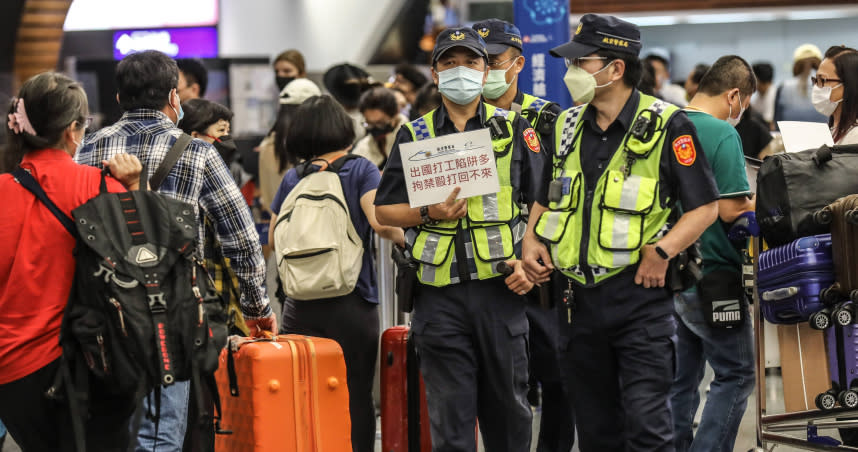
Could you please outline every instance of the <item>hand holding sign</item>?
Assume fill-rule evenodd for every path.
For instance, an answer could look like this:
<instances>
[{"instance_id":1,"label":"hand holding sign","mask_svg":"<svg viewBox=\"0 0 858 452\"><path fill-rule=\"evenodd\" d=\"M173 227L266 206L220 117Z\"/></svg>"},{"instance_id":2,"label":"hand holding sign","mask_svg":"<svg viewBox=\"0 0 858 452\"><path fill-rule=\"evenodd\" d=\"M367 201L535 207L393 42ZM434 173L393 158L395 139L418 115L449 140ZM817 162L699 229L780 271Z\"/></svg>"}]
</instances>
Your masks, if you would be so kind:
<instances>
[{"instance_id":1,"label":"hand holding sign","mask_svg":"<svg viewBox=\"0 0 858 452\"><path fill-rule=\"evenodd\" d=\"M467 203L466 199L455 200L461 191L461 187L456 187L443 203L434 204L429 206L429 216L435 220L456 220L464 217L467 212Z\"/></svg>"}]
</instances>

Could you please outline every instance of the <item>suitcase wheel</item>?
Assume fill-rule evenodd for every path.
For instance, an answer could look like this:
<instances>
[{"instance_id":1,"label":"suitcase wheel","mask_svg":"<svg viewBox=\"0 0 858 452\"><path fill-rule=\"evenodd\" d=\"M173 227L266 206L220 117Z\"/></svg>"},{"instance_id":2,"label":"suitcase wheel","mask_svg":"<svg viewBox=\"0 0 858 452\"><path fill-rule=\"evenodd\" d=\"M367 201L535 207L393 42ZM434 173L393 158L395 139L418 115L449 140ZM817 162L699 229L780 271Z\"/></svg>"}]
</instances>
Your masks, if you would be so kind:
<instances>
[{"instance_id":1,"label":"suitcase wheel","mask_svg":"<svg viewBox=\"0 0 858 452\"><path fill-rule=\"evenodd\" d=\"M829 392L825 392L818 395L815 399L815 403L818 409L825 411L830 410L834 408L837 401L834 395Z\"/></svg>"},{"instance_id":2,"label":"suitcase wheel","mask_svg":"<svg viewBox=\"0 0 858 452\"><path fill-rule=\"evenodd\" d=\"M817 311L810 315L809 322L810 327L817 330L823 330L829 327L831 322L829 315L826 311Z\"/></svg>"},{"instance_id":3,"label":"suitcase wheel","mask_svg":"<svg viewBox=\"0 0 858 452\"><path fill-rule=\"evenodd\" d=\"M818 211L813 214L813 219L817 224L822 225L826 225L831 223L832 219L832 214L830 209L827 207Z\"/></svg>"},{"instance_id":4,"label":"suitcase wheel","mask_svg":"<svg viewBox=\"0 0 858 452\"><path fill-rule=\"evenodd\" d=\"M821 290L819 296L824 303L830 304L836 302L838 297L838 293L833 286L831 287L825 288Z\"/></svg>"},{"instance_id":5,"label":"suitcase wheel","mask_svg":"<svg viewBox=\"0 0 858 452\"><path fill-rule=\"evenodd\" d=\"M838 400L841 406L848 408L853 408L858 407L858 393L852 390L848 390L840 393L838 397Z\"/></svg>"},{"instance_id":6,"label":"suitcase wheel","mask_svg":"<svg viewBox=\"0 0 858 452\"><path fill-rule=\"evenodd\" d=\"M845 221L849 224L858 224L858 209L854 209L846 212L844 216Z\"/></svg>"},{"instance_id":7,"label":"suitcase wheel","mask_svg":"<svg viewBox=\"0 0 858 452\"><path fill-rule=\"evenodd\" d=\"M843 326L847 326L851 324L853 320L853 315L851 310L848 306L844 305L835 310L832 315L838 325Z\"/></svg>"}]
</instances>

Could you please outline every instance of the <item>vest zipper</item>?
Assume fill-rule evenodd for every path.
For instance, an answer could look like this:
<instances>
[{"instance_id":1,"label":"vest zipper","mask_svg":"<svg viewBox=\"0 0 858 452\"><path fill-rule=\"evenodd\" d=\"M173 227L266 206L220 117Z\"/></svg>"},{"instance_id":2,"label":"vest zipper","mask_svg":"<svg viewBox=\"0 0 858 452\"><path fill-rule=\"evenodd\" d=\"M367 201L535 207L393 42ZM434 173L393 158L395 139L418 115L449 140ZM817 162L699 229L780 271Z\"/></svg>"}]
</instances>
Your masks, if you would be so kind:
<instances>
[{"instance_id":1,"label":"vest zipper","mask_svg":"<svg viewBox=\"0 0 858 452\"><path fill-rule=\"evenodd\" d=\"M464 237L465 231L462 225L463 219L459 219L456 227L455 244L455 250L457 262L457 271L459 276L460 282L462 282L470 280L469 264L465 247L465 242Z\"/></svg>"},{"instance_id":2,"label":"vest zipper","mask_svg":"<svg viewBox=\"0 0 858 452\"><path fill-rule=\"evenodd\" d=\"M594 278L590 267L587 262L587 254L589 247L591 224L592 218L591 218L594 188L593 191L587 188L586 176L582 173L582 180L585 191L585 198L582 207L583 210L581 243L579 251L579 267L585 278L585 282L588 286L594 284Z\"/></svg>"}]
</instances>

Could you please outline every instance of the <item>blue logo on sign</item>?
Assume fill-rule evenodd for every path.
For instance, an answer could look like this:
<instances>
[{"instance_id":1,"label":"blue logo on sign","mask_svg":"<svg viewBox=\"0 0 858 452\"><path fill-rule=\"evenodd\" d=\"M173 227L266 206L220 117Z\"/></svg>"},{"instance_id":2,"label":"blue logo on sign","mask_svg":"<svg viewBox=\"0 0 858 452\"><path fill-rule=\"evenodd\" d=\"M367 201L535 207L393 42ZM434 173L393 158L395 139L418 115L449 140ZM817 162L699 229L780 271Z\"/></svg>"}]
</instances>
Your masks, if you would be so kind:
<instances>
[{"instance_id":1,"label":"blue logo on sign","mask_svg":"<svg viewBox=\"0 0 858 452\"><path fill-rule=\"evenodd\" d=\"M531 21L537 25L551 25L561 21L568 20L567 9L568 2L555 0L525 0L523 3L526 10L529 14Z\"/></svg>"}]
</instances>

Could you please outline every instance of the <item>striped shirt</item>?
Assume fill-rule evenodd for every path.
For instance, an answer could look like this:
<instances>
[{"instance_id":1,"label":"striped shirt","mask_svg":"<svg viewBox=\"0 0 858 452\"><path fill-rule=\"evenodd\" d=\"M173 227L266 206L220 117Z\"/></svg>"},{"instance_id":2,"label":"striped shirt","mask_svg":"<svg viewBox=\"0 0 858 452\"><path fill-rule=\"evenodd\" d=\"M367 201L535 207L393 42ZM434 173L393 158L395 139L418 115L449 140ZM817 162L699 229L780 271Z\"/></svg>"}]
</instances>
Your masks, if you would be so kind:
<instances>
[{"instance_id":1,"label":"striped shirt","mask_svg":"<svg viewBox=\"0 0 858 452\"><path fill-rule=\"evenodd\" d=\"M271 315L265 282L265 265L258 236L249 209L224 162L214 147L202 140L194 139L164 180L159 191L165 195L193 205L198 219L199 252L203 255L204 215L208 216L216 228L217 237L238 278L241 295L242 314L250 320ZM127 112L114 124L86 136L74 159L79 163L101 168L101 161L123 152L136 155L147 169L148 177L152 175L182 132L165 114L156 110L138 109Z\"/></svg>"}]
</instances>

